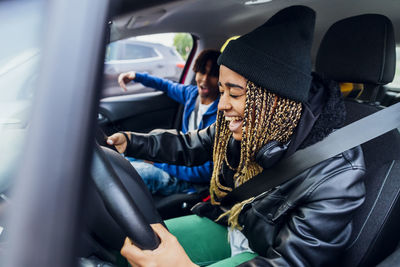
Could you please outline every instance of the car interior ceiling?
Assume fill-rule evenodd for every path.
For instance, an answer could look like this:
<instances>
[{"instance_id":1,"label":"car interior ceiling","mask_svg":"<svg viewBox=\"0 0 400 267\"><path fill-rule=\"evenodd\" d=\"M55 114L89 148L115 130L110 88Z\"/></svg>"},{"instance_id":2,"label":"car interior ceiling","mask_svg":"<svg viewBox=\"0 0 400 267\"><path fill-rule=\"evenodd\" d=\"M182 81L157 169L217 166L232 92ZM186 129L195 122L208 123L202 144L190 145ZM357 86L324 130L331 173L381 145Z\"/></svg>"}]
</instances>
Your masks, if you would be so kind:
<instances>
[{"instance_id":1,"label":"car interior ceiling","mask_svg":"<svg viewBox=\"0 0 400 267\"><path fill-rule=\"evenodd\" d=\"M342 18L365 13L376 13L377 5L383 5L380 13L391 17L392 8L395 1L381 1L386 4L369 1L363 2L363 6L358 9L351 8L352 2L342 0L340 4L341 11L335 12L320 3L312 2L309 6L315 9L320 16L324 16L324 22L317 21L316 43L322 40L318 51L314 48L316 56L316 72L339 82L350 82L362 84L364 89L358 99L346 99L346 107L348 111L348 123L357 120L382 108L379 104L386 106L399 102L400 94L395 92L388 92L384 85L393 80L394 68L366 61L372 58L388 64L395 64L395 41L393 35L386 35L383 40L380 30L375 31L370 28L363 28L357 23L363 19L347 20L335 28L331 28L322 36L330 25ZM366 177L367 198L363 208L358 211L355 221L355 230L352 237L352 243L342 260L341 265L348 266L369 266L377 264L394 250L400 237L395 228L400 220L400 205L398 199L400 188L400 182L397 178L400 173L400 154L398 148L400 144L400 134L396 129L382 136L362 145L368 170ZM152 32L166 31L170 28L179 29L180 20L168 20L169 8L174 8L177 4L182 5L179 12L183 14L194 11L200 4L205 6L204 1L195 1L191 4L185 4L178 1L172 1L160 7L149 7L145 13L150 14L162 14L154 23L146 28L135 28L134 23L129 30L121 31L114 31L111 39L120 39L126 36ZM259 24L267 17L284 6L277 5L266 12L261 9L248 14L258 17L249 24L242 23L243 26L233 29L221 27L217 30L224 32L217 42L219 46L225 39L233 35L245 32L250 28ZM226 4L230 14L238 14L244 6L238 4L230 5L231 1L208 1L209 7L203 12L207 12L213 9L220 10ZM182 196L172 196L169 200L164 198L161 206L170 209L172 205L182 205ZM383 42L387 42L390 46L385 47L386 54L378 56L372 48L377 46L381 47ZM137 15L133 14L119 16L119 22L123 24ZM365 39L371 40L374 45L370 47L365 47ZM382 17L376 16L376 23L386 23ZM399 21L394 21L395 31L399 32ZM347 64L352 65L354 71L342 68ZM193 32L196 32L198 25L193 25ZM221 16L220 20L226 20L226 16ZM247 20L250 15L239 19ZM371 68L376 65L379 69ZM205 15L200 12L199 17Z\"/></svg>"},{"instance_id":2,"label":"car interior ceiling","mask_svg":"<svg viewBox=\"0 0 400 267\"><path fill-rule=\"evenodd\" d=\"M205 40L205 46L212 45L219 48L227 38L236 35L240 35L261 24L269 17L280 9L295 4L302 4L302 0L289 3L279 2L272 2L265 5L244 5L241 1L231 0L222 1L204 0L196 0L194 1L168 1L163 4L159 4L154 7L149 6L144 9L129 13L129 9L115 17L111 39L113 41L136 35L166 32L175 31L190 32L196 34L201 40L204 33L208 38L212 37L212 42ZM397 26L399 22L396 18L397 12L395 1L387 0L383 0L378 2L373 0L355 1L337 0L329 2L329 4L324 1L307 1L306 5L314 9L318 13L316 25L314 53L315 56L320 41L323 35L330 26L335 22L344 18L360 14L373 13L377 13L385 15L391 19L395 25L397 36L399 36ZM149 17L145 27L140 23L145 17ZM186 15L191 13L191 17ZM207 20L203 20L206 16Z\"/></svg>"}]
</instances>

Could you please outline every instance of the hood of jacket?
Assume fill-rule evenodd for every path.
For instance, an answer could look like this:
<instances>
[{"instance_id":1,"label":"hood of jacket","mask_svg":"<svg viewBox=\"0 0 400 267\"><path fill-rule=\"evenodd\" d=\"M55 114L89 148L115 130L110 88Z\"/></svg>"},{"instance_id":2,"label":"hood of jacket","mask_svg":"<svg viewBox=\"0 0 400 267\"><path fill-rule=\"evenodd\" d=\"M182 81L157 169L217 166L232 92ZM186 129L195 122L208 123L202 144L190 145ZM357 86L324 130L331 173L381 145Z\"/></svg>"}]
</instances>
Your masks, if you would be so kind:
<instances>
[{"instance_id":1,"label":"hood of jacket","mask_svg":"<svg viewBox=\"0 0 400 267\"><path fill-rule=\"evenodd\" d=\"M309 94L308 101L303 104L302 109L302 114L298 125L289 142L283 144L276 141L272 141L265 145L256 155L256 161L265 169L271 167L278 161L284 157L288 157L298 150L305 148L320 141L330 134L333 130L341 127L345 121L346 111L344 103L341 94L339 84L334 81L324 79L316 73L313 73L313 79Z\"/></svg>"}]
</instances>

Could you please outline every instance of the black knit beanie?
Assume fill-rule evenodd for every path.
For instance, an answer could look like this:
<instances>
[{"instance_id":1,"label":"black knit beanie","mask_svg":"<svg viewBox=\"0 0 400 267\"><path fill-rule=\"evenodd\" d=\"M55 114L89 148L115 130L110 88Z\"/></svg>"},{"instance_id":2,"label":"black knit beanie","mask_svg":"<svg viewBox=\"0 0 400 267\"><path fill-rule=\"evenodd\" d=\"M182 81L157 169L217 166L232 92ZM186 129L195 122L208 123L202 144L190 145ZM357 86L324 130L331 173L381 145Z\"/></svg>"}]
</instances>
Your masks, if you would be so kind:
<instances>
[{"instance_id":1,"label":"black knit beanie","mask_svg":"<svg viewBox=\"0 0 400 267\"><path fill-rule=\"evenodd\" d=\"M280 11L273 16L265 23L251 32L235 40L230 41L219 58L218 64L223 65L243 76L257 85L279 95L297 101L306 102L312 79L311 74L311 50L315 21L315 12L310 8L303 6L291 6Z\"/></svg>"}]
</instances>

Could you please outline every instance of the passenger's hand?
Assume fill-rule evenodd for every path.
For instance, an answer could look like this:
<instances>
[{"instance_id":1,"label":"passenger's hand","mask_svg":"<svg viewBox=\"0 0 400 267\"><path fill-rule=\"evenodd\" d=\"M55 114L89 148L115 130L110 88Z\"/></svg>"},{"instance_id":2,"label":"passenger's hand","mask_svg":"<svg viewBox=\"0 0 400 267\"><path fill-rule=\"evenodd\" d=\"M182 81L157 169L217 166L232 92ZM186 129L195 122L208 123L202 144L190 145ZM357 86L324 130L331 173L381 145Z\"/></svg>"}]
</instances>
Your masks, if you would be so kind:
<instances>
[{"instance_id":1,"label":"passenger's hand","mask_svg":"<svg viewBox=\"0 0 400 267\"><path fill-rule=\"evenodd\" d=\"M117 150L120 153L124 153L127 147L127 143L128 143L125 136L121 133L115 133L107 138L107 144L110 145L114 145L114 146ZM127 137L130 138L130 133L128 132L125 133L129 136Z\"/></svg>"},{"instance_id":2,"label":"passenger's hand","mask_svg":"<svg viewBox=\"0 0 400 267\"><path fill-rule=\"evenodd\" d=\"M155 232L159 237L161 242L158 248L152 251L150 250L142 250L131 243L130 239L126 238L124 245L121 250L121 255L125 257L131 265L135 267L150 266L158 266L156 267L167 266L165 267L176 266L188 267L197 266L189 258L185 252L183 248L179 243L175 236L170 233L160 224L152 224L151 226Z\"/></svg>"},{"instance_id":3,"label":"passenger's hand","mask_svg":"<svg viewBox=\"0 0 400 267\"><path fill-rule=\"evenodd\" d=\"M135 79L136 75L136 72L132 71L130 72L121 73L118 78L118 82L121 88L125 91L127 91L127 89L126 84L130 82Z\"/></svg>"}]
</instances>

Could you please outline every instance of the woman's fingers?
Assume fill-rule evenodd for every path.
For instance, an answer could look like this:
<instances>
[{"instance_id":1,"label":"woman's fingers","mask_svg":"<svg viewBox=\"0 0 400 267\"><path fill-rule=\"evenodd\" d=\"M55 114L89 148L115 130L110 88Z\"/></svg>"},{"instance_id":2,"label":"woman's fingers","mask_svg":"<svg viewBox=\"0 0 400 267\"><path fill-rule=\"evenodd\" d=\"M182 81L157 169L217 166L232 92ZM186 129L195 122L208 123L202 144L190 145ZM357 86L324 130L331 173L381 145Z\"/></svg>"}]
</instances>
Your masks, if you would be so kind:
<instances>
[{"instance_id":1,"label":"woman's fingers","mask_svg":"<svg viewBox=\"0 0 400 267\"><path fill-rule=\"evenodd\" d=\"M120 135L122 135L123 137L123 135L119 133L116 133L112 135L107 138L107 144L112 145L119 145L122 143L122 139L121 141Z\"/></svg>"},{"instance_id":2,"label":"woman's fingers","mask_svg":"<svg viewBox=\"0 0 400 267\"><path fill-rule=\"evenodd\" d=\"M161 241L161 242L167 238L174 235L170 234L167 229L162 225L158 223L156 224L151 224L151 226L156 234L158 235Z\"/></svg>"},{"instance_id":3,"label":"woman's fingers","mask_svg":"<svg viewBox=\"0 0 400 267\"><path fill-rule=\"evenodd\" d=\"M139 248L132 244L131 240L127 237L125 240L124 244L120 252L124 257L134 258L136 259L140 259L141 255L143 255L143 251ZM158 223L159 224L151 224L151 226L156 234L159 236L161 242L166 239L170 236L172 236L173 235L169 233L165 227Z\"/></svg>"},{"instance_id":4,"label":"woman's fingers","mask_svg":"<svg viewBox=\"0 0 400 267\"><path fill-rule=\"evenodd\" d=\"M177 266L188 267L197 266L192 262L185 252L183 248L179 243L175 236L168 232L166 228L160 224L152 224L151 227L159 237L161 241L159 247L154 250L142 250L134 245L128 238L125 239L125 243L121 250L121 255L125 257L132 266L146 267L147 266L163 266L167 267L172 266Z\"/></svg>"},{"instance_id":5,"label":"woman's fingers","mask_svg":"<svg viewBox=\"0 0 400 267\"><path fill-rule=\"evenodd\" d=\"M127 141L124 135L120 133L115 133L107 138L107 141L106 141L108 145L112 145L117 149L119 153L124 153L126 149L127 145Z\"/></svg>"},{"instance_id":6,"label":"woman's fingers","mask_svg":"<svg viewBox=\"0 0 400 267\"><path fill-rule=\"evenodd\" d=\"M120 251L121 255L127 258L136 258L141 255L142 251L139 248L132 244L131 240L127 237L126 238L124 244Z\"/></svg>"}]
</instances>

